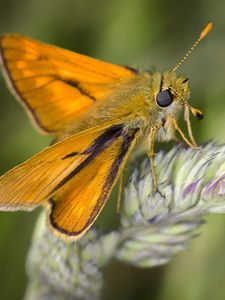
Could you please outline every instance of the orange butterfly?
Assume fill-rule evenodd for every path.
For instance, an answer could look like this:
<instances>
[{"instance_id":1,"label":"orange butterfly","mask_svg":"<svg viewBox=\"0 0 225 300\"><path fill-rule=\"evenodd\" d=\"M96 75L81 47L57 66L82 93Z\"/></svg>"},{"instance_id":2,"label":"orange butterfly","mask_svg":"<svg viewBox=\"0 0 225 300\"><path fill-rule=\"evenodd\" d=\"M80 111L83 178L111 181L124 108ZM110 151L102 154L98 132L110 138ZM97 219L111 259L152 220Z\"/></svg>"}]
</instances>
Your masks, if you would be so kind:
<instances>
[{"instance_id":1,"label":"orange butterfly","mask_svg":"<svg viewBox=\"0 0 225 300\"><path fill-rule=\"evenodd\" d=\"M169 140L174 138L175 129L179 132L185 141L192 147L197 147L191 131L189 116L189 110L199 118L203 117L201 111L193 108L188 104L189 92L189 83L184 77L176 75L175 71L181 62L173 70L162 73L143 71L99 61L95 59L53 46L41 43L22 36L9 34L0 37L0 54L3 72L10 88L17 98L24 106L38 128L46 134L50 134L56 137L57 142L35 156L0 177L0 210L31 210L40 205L45 206L49 213L49 224L54 233L63 238L69 238L75 240L81 237L93 223L99 214L124 168L125 164L131 153L142 142L151 159L153 181L156 188L157 181L154 169L153 158L154 140ZM176 120L182 107L185 107L185 113L190 140L185 136L179 127ZM201 34L194 47L205 37L212 27L210 22Z\"/></svg>"}]
</instances>

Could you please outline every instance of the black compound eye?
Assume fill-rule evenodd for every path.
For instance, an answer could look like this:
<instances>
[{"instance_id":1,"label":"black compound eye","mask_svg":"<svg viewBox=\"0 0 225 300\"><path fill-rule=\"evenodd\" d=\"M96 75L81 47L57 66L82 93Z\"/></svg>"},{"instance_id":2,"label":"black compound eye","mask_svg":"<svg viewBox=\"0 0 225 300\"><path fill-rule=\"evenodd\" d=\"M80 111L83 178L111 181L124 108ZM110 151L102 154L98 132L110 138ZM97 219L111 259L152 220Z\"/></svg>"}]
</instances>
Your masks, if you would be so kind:
<instances>
[{"instance_id":1,"label":"black compound eye","mask_svg":"<svg viewBox=\"0 0 225 300\"><path fill-rule=\"evenodd\" d=\"M173 101L173 94L169 91L171 90L166 90L159 92L156 97L156 101L159 106L162 107L166 107L170 105Z\"/></svg>"}]
</instances>

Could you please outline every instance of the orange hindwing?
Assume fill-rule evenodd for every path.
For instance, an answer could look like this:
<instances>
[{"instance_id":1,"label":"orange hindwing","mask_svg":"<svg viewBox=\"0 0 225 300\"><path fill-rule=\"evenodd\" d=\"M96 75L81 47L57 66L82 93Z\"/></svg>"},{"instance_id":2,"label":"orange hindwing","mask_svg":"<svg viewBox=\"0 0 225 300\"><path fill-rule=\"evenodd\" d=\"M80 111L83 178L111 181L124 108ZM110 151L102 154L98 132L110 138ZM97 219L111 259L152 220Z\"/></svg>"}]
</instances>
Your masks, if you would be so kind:
<instances>
[{"instance_id":1,"label":"orange hindwing","mask_svg":"<svg viewBox=\"0 0 225 300\"><path fill-rule=\"evenodd\" d=\"M118 124L109 127L90 129L62 141L46 149L27 161L8 172L0 178L0 210L19 210L21 209L30 210L39 205L46 206L49 211L49 223L51 228L59 235L65 238L77 239L84 234L98 216L119 176L129 155L135 144L138 136L139 128L132 129L124 131L124 124Z\"/></svg>"}]
</instances>

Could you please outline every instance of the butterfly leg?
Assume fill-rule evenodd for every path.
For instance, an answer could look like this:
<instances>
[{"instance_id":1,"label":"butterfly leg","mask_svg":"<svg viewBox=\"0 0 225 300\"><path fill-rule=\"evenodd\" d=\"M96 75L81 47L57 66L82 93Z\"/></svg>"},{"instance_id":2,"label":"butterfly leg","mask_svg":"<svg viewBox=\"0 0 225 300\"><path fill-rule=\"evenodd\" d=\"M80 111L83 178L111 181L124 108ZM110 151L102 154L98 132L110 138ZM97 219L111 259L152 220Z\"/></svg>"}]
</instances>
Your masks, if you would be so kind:
<instances>
[{"instance_id":1,"label":"butterfly leg","mask_svg":"<svg viewBox=\"0 0 225 300\"><path fill-rule=\"evenodd\" d=\"M190 118L190 112L189 107L185 106L184 118L187 124L188 133L191 141L193 145L197 146L196 147L198 146L194 138L191 125Z\"/></svg>"},{"instance_id":2,"label":"butterfly leg","mask_svg":"<svg viewBox=\"0 0 225 300\"><path fill-rule=\"evenodd\" d=\"M155 191L158 191L158 187L157 178L155 170L154 159L154 143L156 134L159 127L157 126L152 126L150 131L149 142L149 150L148 155L150 162L152 177L154 187Z\"/></svg>"},{"instance_id":3,"label":"butterfly leg","mask_svg":"<svg viewBox=\"0 0 225 300\"><path fill-rule=\"evenodd\" d=\"M154 190L155 193L159 193L161 196L161 197L165 198L165 195L159 190L158 185L157 177L155 168L154 159L154 144L156 135L159 128L161 128L161 126L159 125L157 126L152 126L150 131L149 142L149 150L148 154L150 162L152 177L153 182Z\"/></svg>"},{"instance_id":4,"label":"butterfly leg","mask_svg":"<svg viewBox=\"0 0 225 300\"><path fill-rule=\"evenodd\" d=\"M177 122L173 116L170 116L168 117L174 128L175 129L178 131L182 138L190 147L194 149L198 149L199 147L191 141L188 140L188 139L183 132L177 123Z\"/></svg>"},{"instance_id":5,"label":"butterfly leg","mask_svg":"<svg viewBox=\"0 0 225 300\"><path fill-rule=\"evenodd\" d=\"M118 193L117 202L116 213L118 214L120 213L121 205L122 196L123 188L124 179L124 175L123 170L120 176L119 181Z\"/></svg>"}]
</instances>

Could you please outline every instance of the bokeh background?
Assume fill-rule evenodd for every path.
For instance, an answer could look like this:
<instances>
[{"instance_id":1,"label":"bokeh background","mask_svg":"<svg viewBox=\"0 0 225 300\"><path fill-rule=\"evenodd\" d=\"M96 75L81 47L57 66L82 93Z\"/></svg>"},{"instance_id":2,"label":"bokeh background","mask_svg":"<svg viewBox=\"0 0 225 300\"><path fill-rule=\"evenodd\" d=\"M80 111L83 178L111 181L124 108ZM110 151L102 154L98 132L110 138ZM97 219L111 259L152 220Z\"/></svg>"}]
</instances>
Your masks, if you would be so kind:
<instances>
[{"instance_id":1,"label":"bokeh background","mask_svg":"<svg viewBox=\"0 0 225 300\"><path fill-rule=\"evenodd\" d=\"M209 19L214 22L214 29L179 70L189 78L192 89L191 103L205 112L205 119L201 122L193 120L197 140L201 143L211 139L220 142L225 142L225 20L225 2L205 0L194 1L166 0L113 0L109 1L101 0L4 0L0 0L0 32L16 32L98 58L116 63L143 67L149 69L155 67L159 70L171 69L178 61L197 36ZM207 218L207 224L202 227L202 235L190 243L188 251L178 256L167 266L150 269L139 269L113 261L106 269L106 282L105 299L131 300L136 299L178 300L225 299L225 216L218 216ZM38 211L30 213L0 213L0 298L10 300L22 299L26 285L25 261ZM23 110L8 91L1 76L0 86L0 174L35 154L49 144L51 138L42 136L34 129ZM115 218L115 212L111 210L111 218Z\"/></svg>"}]
</instances>

